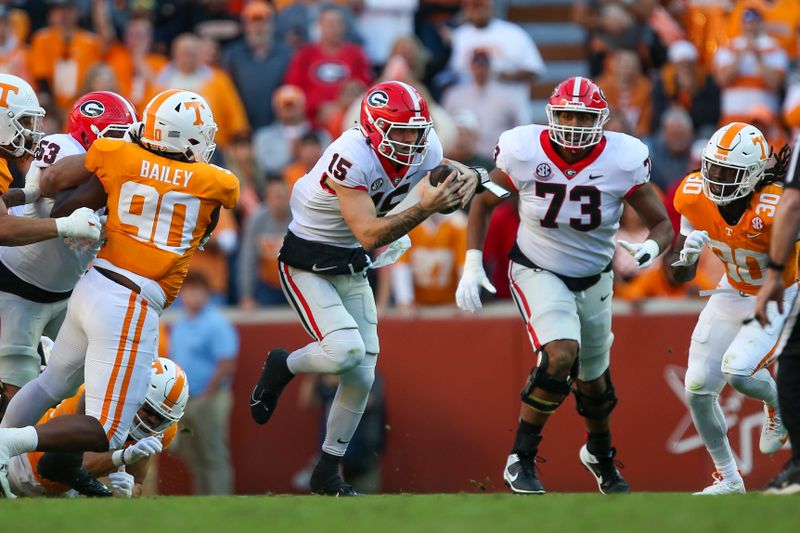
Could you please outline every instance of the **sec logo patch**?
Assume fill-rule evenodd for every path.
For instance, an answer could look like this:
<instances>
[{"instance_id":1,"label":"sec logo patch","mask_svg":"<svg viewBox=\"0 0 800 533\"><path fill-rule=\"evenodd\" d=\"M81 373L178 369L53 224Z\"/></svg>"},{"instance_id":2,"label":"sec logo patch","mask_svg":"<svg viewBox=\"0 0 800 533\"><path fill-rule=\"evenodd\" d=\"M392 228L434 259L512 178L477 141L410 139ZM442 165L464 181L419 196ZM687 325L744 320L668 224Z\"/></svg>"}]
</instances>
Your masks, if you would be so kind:
<instances>
[{"instance_id":1,"label":"sec logo patch","mask_svg":"<svg viewBox=\"0 0 800 533\"><path fill-rule=\"evenodd\" d=\"M757 216L753 218L751 222L751 226L756 230L762 230L764 226L764 222L763 221L760 217Z\"/></svg>"},{"instance_id":2,"label":"sec logo patch","mask_svg":"<svg viewBox=\"0 0 800 533\"><path fill-rule=\"evenodd\" d=\"M536 175L544 181L550 178L552 173L552 169L549 164L545 163L540 163L536 168Z\"/></svg>"},{"instance_id":3,"label":"sec logo patch","mask_svg":"<svg viewBox=\"0 0 800 533\"><path fill-rule=\"evenodd\" d=\"M372 192L374 192L380 189L383 185L383 178L379 178L371 184L370 188Z\"/></svg>"}]
</instances>

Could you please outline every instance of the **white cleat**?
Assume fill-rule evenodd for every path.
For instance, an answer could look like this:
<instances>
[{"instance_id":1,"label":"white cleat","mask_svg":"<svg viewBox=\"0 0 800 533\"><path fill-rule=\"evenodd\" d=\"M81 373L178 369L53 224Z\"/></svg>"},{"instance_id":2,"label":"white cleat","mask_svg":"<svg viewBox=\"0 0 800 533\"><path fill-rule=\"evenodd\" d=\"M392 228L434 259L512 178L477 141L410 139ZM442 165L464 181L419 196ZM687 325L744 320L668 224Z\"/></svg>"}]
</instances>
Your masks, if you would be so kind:
<instances>
[{"instance_id":1,"label":"white cleat","mask_svg":"<svg viewBox=\"0 0 800 533\"><path fill-rule=\"evenodd\" d=\"M764 407L765 417L760 437L759 444L760 451L764 454L772 454L778 451L784 445L788 438L788 431L784 425L779 412L765 404Z\"/></svg>"},{"instance_id":2,"label":"white cleat","mask_svg":"<svg viewBox=\"0 0 800 533\"><path fill-rule=\"evenodd\" d=\"M732 479L724 479L721 473L715 472L711 475L714 479L714 483L701 491L693 493L695 495L714 495L737 494L744 494L746 492L743 480L740 475Z\"/></svg>"}]
</instances>

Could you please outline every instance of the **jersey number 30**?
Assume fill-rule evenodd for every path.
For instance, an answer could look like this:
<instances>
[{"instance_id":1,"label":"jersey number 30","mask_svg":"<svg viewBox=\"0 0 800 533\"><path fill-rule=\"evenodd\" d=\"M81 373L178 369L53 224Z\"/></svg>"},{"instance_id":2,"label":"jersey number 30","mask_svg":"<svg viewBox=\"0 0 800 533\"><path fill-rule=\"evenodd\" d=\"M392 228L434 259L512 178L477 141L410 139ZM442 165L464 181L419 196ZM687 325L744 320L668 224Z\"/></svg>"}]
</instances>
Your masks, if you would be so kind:
<instances>
[{"instance_id":1,"label":"jersey number 30","mask_svg":"<svg viewBox=\"0 0 800 533\"><path fill-rule=\"evenodd\" d=\"M123 184L120 191L118 214L120 220L123 224L136 228L136 233L130 232L138 241L151 242L160 249L180 255L184 254L190 247L197 222L201 203L198 198L184 192L170 191L162 195L152 186L129 181Z\"/></svg>"}]
</instances>

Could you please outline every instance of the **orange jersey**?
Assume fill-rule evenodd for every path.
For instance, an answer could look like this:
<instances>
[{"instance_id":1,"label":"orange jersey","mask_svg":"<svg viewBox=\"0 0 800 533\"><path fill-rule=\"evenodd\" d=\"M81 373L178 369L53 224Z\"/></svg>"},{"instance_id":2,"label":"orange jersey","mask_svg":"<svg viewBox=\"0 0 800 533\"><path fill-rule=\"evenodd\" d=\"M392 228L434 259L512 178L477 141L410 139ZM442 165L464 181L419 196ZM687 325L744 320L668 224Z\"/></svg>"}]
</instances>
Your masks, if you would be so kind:
<instances>
[{"instance_id":1,"label":"orange jersey","mask_svg":"<svg viewBox=\"0 0 800 533\"><path fill-rule=\"evenodd\" d=\"M116 139L97 139L86 154L85 168L99 177L108 197L107 239L97 256L118 267L157 282L165 292L167 299L165 307L174 300L187 273L189 262L210 222L212 211L219 206L229 209L235 206L239 196L238 178L228 171L210 164L180 162L157 155L135 144Z\"/></svg>"},{"instance_id":2,"label":"orange jersey","mask_svg":"<svg viewBox=\"0 0 800 533\"><path fill-rule=\"evenodd\" d=\"M453 303L458 282L466 252L466 225L462 213L454 213L435 226L425 222L419 225L408 234L413 244L409 251L399 259L399 263L409 263L413 273L415 300L417 304L430 305Z\"/></svg>"},{"instance_id":3,"label":"orange jersey","mask_svg":"<svg viewBox=\"0 0 800 533\"><path fill-rule=\"evenodd\" d=\"M36 425L41 425L56 417L79 414L84 414L82 403L85 387L83 384L74 396L64 400L55 407L48 410L40 419ZM42 478L38 471L38 464L42 456L46 452L28 452L27 457L33 473L38 482L49 492L55 494L64 493L70 490L68 486L58 483L46 480ZM163 449L166 449L173 441L177 434L178 428L177 424L171 424L162 434L162 443ZM128 445L132 442L129 438Z\"/></svg>"},{"instance_id":4,"label":"orange jersey","mask_svg":"<svg viewBox=\"0 0 800 533\"><path fill-rule=\"evenodd\" d=\"M707 231L710 239L709 246L725 265L727 278L731 286L746 294L755 295L764 281L768 259L769 240L777 205L783 192L783 186L776 184L771 184L752 194L747 208L737 224L729 225L721 215L717 206L704 195L702 177L699 172L693 172L686 176L678 188L674 198L674 207L695 229ZM788 262L784 274L784 282L786 286L795 282L797 277L797 246L795 254Z\"/></svg>"},{"instance_id":5,"label":"orange jersey","mask_svg":"<svg viewBox=\"0 0 800 533\"><path fill-rule=\"evenodd\" d=\"M13 180L13 177L8 166L8 163L6 159L0 158L0 195L5 194L8 190Z\"/></svg>"}]
</instances>

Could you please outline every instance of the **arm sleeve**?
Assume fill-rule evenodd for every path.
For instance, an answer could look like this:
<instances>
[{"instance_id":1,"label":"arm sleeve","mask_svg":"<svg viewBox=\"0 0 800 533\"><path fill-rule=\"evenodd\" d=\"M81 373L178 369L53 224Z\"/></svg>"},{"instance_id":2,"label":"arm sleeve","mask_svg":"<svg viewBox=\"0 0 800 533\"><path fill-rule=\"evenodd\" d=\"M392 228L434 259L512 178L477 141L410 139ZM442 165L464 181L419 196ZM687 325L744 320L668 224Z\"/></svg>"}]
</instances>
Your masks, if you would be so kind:
<instances>
[{"instance_id":1,"label":"arm sleeve","mask_svg":"<svg viewBox=\"0 0 800 533\"><path fill-rule=\"evenodd\" d=\"M680 234L684 236L688 236L691 232L695 230L695 229L691 222L685 216L681 216L680 225Z\"/></svg>"},{"instance_id":2,"label":"arm sleeve","mask_svg":"<svg viewBox=\"0 0 800 533\"><path fill-rule=\"evenodd\" d=\"M519 181L514 179L511 174L509 168L509 147L509 132L504 132L500 137L494 151L494 156L495 166L504 173L507 177L514 190L519 191L522 185Z\"/></svg>"},{"instance_id":3,"label":"arm sleeve","mask_svg":"<svg viewBox=\"0 0 800 533\"><path fill-rule=\"evenodd\" d=\"M349 188L367 191L369 190L366 176L359 166L356 157L348 150L346 146L339 146L331 145L325 152L322 157L323 161L327 162L325 174L339 185Z\"/></svg>"}]
</instances>

